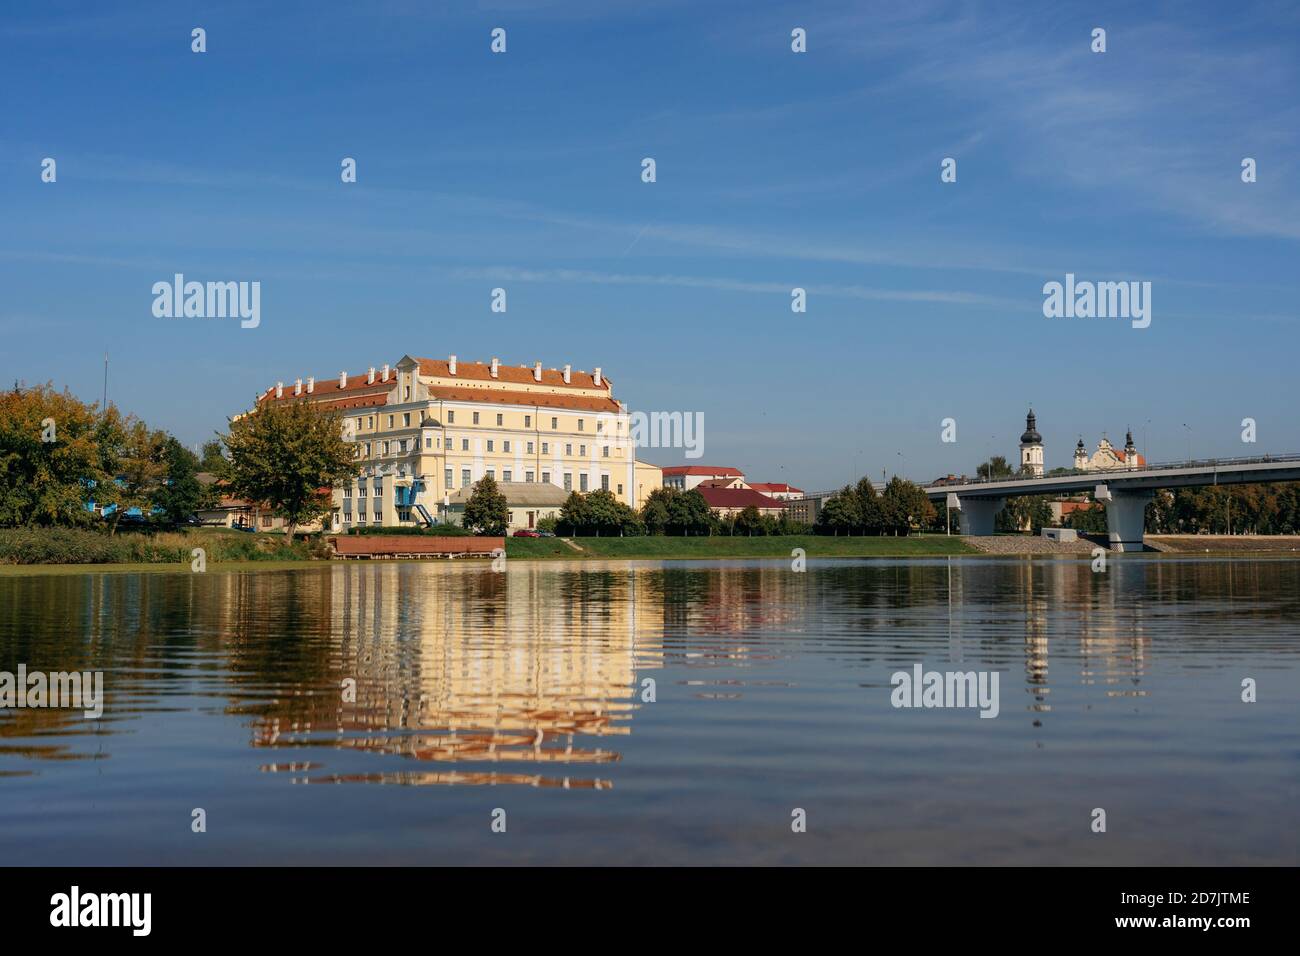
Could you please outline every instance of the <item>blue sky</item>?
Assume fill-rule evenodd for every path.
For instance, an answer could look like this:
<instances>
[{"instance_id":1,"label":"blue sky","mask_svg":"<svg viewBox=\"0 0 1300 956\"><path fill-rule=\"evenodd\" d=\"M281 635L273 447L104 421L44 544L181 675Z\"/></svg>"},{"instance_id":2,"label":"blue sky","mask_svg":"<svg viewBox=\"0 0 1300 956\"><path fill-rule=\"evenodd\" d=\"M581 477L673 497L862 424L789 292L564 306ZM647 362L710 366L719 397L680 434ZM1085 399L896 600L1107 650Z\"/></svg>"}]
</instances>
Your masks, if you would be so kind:
<instances>
[{"instance_id":1,"label":"blue sky","mask_svg":"<svg viewBox=\"0 0 1300 956\"><path fill-rule=\"evenodd\" d=\"M274 381L360 370L411 354L604 370L633 409L703 412L706 462L815 490L886 469L918 478L968 471L993 452L1013 457L1028 402L1036 408L1050 466L1068 465L1076 438L1121 440L1128 424L1153 459L1300 450L1297 404L1300 220L1300 8L1293 4L573 2L168 3L53 3L7 7L0 25L0 381L51 381L97 400L105 349L111 354L110 400L191 442L204 440ZM197 280L260 280L262 324L153 317L151 285L178 272ZM1082 279L1151 281L1153 322L1044 318L1042 286L1070 272ZM340 183L342 157L357 158L358 183ZM807 314L790 312L793 286L809 290ZM1258 445L1240 442L1242 418L1258 420ZM507 54L488 51L492 28L507 29ZM508 313L489 311L494 286L508 289ZM791 28L807 29L808 53L790 52ZM957 183L940 183L940 161L958 159ZM192 27L207 30L208 53L190 52ZM1257 159L1258 183L1241 183L1240 161ZM40 182L41 159L57 159L58 182ZM943 418L957 419L957 444L939 441ZM1107 29L1107 53L1089 52L1095 26ZM657 183L641 182L641 159L656 159ZM680 452L647 451L647 460L679 464Z\"/></svg>"}]
</instances>

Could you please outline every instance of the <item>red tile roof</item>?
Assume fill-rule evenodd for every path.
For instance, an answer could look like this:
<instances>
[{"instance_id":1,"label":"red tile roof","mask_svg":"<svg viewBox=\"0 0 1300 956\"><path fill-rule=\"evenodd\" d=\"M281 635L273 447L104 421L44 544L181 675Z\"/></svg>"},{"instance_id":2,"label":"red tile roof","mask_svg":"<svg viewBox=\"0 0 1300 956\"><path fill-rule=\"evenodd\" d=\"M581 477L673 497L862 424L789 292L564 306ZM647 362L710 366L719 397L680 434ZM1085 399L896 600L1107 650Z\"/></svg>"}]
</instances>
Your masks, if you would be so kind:
<instances>
[{"instance_id":1,"label":"red tile roof","mask_svg":"<svg viewBox=\"0 0 1300 956\"><path fill-rule=\"evenodd\" d=\"M703 475L713 477L725 476L744 477L743 472L737 469L729 467L721 467L692 465L690 466L667 466L662 469L663 475L668 476L688 475L692 476Z\"/></svg>"},{"instance_id":2,"label":"red tile roof","mask_svg":"<svg viewBox=\"0 0 1300 956\"><path fill-rule=\"evenodd\" d=\"M761 509L774 509L786 507L786 503L769 497L751 489L736 489L698 486L695 490L701 494L710 508L741 509L751 506Z\"/></svg>"},{"instance_id":3,"label":"red tile roof","mask_svg":"<svg viewBox=\"0 0 1300 956\"><path fill-rule=\"evenodd\" d=\"M785 483L751 483L750 487L762 493L770 494L779 493L803 494L802 490L789 485Z\"/></svg>"},{"instance_id":4,"label":"red tile roof","mask_svg":"<svg viewBox=\"0 0 1300 956\"><path fill-rule=\"evenodd\" d=\"M565 384L561 370L543 369L541 383L534 380L534 368L498 364L498 378L492 379L490 363L457 361L457 373L452 377L449 368L449 360L418 358L420 374L424 376L449 377L473 381L495 381L520 384L540 384L546 386L577 389L581 388L588 389L599 388L608 391L611 383L603 374L600 386L594 382L594 372L571 371L571 383Z\"/></svg>"},{"instance_id":5,"label":"red tile roof","mask_svg":"<svg viewBox=\"0 0 1300 956\"><path fill-rule=\"evenodd\" d=\"M436 400L481 402L598 412L619 413L620 403L608 396L608 381L602 378L605 396L507 390L472 386L429 386L430 396ZM338 409L385 406L389 392L397 385L392 374L386 383L377 376L374 383L367 383L365 374L355 377L349 375L347 387L339 388L338 378L315 381L314 392L295 395L292 386L286 386L279 401L308 400ZM458 363L456 379L491 380L488 367L479 363ZM574 385L564 386L560 372L553 373L556 381L549 381L544 370L542 384L574 389L584 387L578 372L573 374ZM516 369L523 376L507 375L507 366L500 366L500 380L534 383L531 371ZM420 359L422 375L446 375L445 362L443 371L426 370L425 365L433 360ZM259 401L275 400L275 387L270 387L260 396ZM585 375L587 389L595 387L591 375Z\"/></svg>"}]
</instances>

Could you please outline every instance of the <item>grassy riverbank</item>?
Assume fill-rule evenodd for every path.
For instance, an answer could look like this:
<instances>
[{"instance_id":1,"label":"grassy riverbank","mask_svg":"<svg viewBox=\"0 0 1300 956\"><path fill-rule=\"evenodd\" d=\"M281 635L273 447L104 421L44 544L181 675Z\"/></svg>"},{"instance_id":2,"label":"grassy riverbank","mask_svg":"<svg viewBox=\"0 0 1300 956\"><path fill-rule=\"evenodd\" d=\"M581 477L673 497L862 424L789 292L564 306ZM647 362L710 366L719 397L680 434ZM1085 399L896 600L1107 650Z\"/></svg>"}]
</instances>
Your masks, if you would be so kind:
<instances>
[{"instance_id":1,"label":"grassy riverbank","mask_svg":"<svg viewBox=\"0 0 1300 956\"><path fill-rule=\"evenodd\" d=\"M146 533L130 531L111 536L103 532L61 528L0 529L0 566L66 565L83 566L190 565L194 548L203 548L207 563L236 563L306 561L321 555L320 545L301 538L291 544L280 534L253 534L217 529L194 529L174 532Z\"/></svg>"},{"instance_id":2,"label":"grassy riverbank","mask_svg":"<svg viewBox=\"0 0 1300 956\"><path fill-rule=\"evenodd\" d=\"M793 549L802 548L808 557L925 557L974 554L978 553L955 536L891 537L843 537L804 535L766 537L730 536L694 537L652 536L642 537L574 538L571 545L558 538L508 538L506 546L507 558L573 560L767 558L791 558Z\"/></svg>"}]
</instances>

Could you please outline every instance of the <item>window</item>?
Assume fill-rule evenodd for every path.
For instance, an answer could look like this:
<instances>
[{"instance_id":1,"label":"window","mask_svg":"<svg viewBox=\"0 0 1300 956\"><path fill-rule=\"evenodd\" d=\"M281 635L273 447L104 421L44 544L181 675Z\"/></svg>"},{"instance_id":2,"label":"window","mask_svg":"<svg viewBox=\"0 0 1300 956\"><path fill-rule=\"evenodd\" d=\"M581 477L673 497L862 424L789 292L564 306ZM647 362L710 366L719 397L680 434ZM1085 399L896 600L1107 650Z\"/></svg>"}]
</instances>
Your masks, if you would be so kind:
<instances>
[{"instance_id":1,"label":"window","mask_svg":"<svg viewBox=\"0 0 1300 956\"><path fill-rule=\"evenodd\" d=\"M373 430L374 426L374 416L368 416L368 423L367 427Z\"/></svg>"},{"instance_id":2,"label":"window","mask_svg":"<svg viewBox=\"0 0 1300 956\"><path fill-rule=\"evenodd\" d=\"M366 441L365 446L365 457L371 457L371 443Z\"/></svg>"},{"instance_id":3,"label":"window","mask_svg":"<svg viewBox=\"0 0 1300 956\"><path fill-rule=\"evenodd\" d=\"M365 497L367 492L367 480L363 477L358 479L358 497Z\"/></svg>"},{"instance_id":4,"label":"window","mask_svg":"<svg viewBox=\"0 0 1300 956\"><path fill-rule=\"evenodd\" d=\"M533 483L535 479L535 471L525 471L525 479L527 483Z\"/></svg>"},{"instance_id":5,"label":"window","mask_svg":"<svg viewBox=\"0 0 1300 956\"><path fill-rule=\"evenodd\" d=\"M551 422L551 426L553 430L558 430L558 417L552 417Z\"/></svg>"},{"instance_id":6,"label":"window","mask_svg":"<svg viewBox=\"0 0 1300 956\"><path fill-rule=\"evenodd\" d=\"M352 496L352 486L348 485L343 487L343 499L350 499Z\"/></svg>"},{"instance_id":7,"label":"window","mask_svg":"<svg viewBox=\"0 0 1300 956\"><path fill-rule=\"evenodd\" d=\"M580 491L584 493L588 491L588 476L585 472L580 474L579 478L580 480Z\"/></svg>"},{"instance_id":8,"label":"window","mask_svg":"<svg viewBox=\"0 0 1300 956\"><path fill-rule=\"evenodd\" d=\"M503 440L503 452L509 453L511 449L509 440Z\"/></svg>"},{"instance_id":9,"label":"window","mask_svg":"<svg viewBox=\"0 0 1300 956\"><path fill-rule=\"evenodd\" d=\"M389 441L384 441L381 446L382 450L381 454L386 457L389 453Z\"/></svg>"},{"instance_id":10,"label":"window","mask_svg":"<svg viewBox=\"0 0 1300 956\"><path fill-rule=\"evenodd\" d=\"M446 468L444 472L444 485L446 489L453 489L453 470L450 468Z\"/></svg>"},{"instance_id":11,"label":"window","mask_svg":"<svg viewBox=\"0 0 1300 956\"><path fill-rule=\"evenodd\" d=\"M383 485L381 476L375 476L373 484L373 496L377 498L382 497Z\"/></svg>"},{"instance_id":12,"label":"window","mask_svg":"<svg viewBox=\"0 0 1300 956\"><path fill-rule=\"evenodd\" d=\"M262 527L270 527L272 522L271 516L262 516Z\"/></svg>"},{"instance_id":13,"label":"window","mask_svg":"<svg viewBox=\"0 0 1300 956\"><path fill-rule=\"evenodd\" d=\"M525 415L524 420L524 428L532 428L531 415Z\"/></svg>"},{"instance_id":14,"label":"window","mask_svg":"<svg viewBox=\"0 0 1300 956\"><path fill-rule=\"evenodd\" d=\"M583 432L584 428L584 419L580 418L577 421L578 430Z\"/></svg>"},{"instance_id":15,"label":"window","mask_svg":"<svg viewBox=\"0 0 1300 956\"><path fill-rule=\"evenodd\" d=\"M527 454L534 454L534 442L530 441L526 445Z\"/></svg>"},{"instance_id":16,"label":"window","mask_svg":"<svg viewBox=\"0 0 1300 956\"><path fill-rule=\"evenodd\" d=\"M469 440L466 438L462 438L462 451L468 451L470 446L469 445Z\"/></svg>"},{"instance_id":17,"label":"window","mask_svg":"<svg viewBox=\"0 0 1300 956\"><path fill-rule=\"evenodd\" d=\"M602 457L608 458L610 450L609 446L602 446Z\"/></svg>"},{"instance_id":18,"label":"window","mask_svg":"<svg viewBox=\"0 0 1300 956\"><path fill-rule=\"evenodd\" d=\"M565 449L565 456L572 456L572 444L567 444L566 442Z\"/></svg>"},{"instance_id":19,"label":"window","mask_svg":"<svg viewBox=\"0 0 1300 956\"><path fill-rule=\"evenodd\" d=\"M542 442L542 454L549 454L549 442Z\"/></svg>"},{"instance_id":20,"label":"window","mask_svg":"<svg viewBox=\"0 0 1300 956\"><path fill-rule=\"evenodd\" d=\"M394 427L394 415L389 414L388 417L388 428L391 429Z\"/></svg>"},{"instance_id":21,"label":"window","mask_svg":"<svg viewBox=\"0 0 1300 956\"><path fill-rule=\"evenodd\" d=\"M494 441L489 439L486 443L488 453L489 452L493 452L494 448Z\"/></svg>"},{"instance_id":22,"label":"window","mask_svg":"<svg viewBox=\"0 0 1300 956\"><path fill-rule=\"evenodd\" d=\"M503 416L500 412L496 416L496 422L497 426L503 426Z\"/></svg>"},{"instance_id":23,"label":"window","mask_svg":"<svg viewBox=\"0 0 1300 956\"><path fill-rule=\"evenodd\" d=\"M603 432L603 423L599 418L597 421L596 430L598 434Z\"/></svg>"},{"instance_id":24,"label":"window","mask_svg":"<svg viewBox=\"0 0 1300 956\"><path fill-rule=\"evenodd\" d=\"M580 457L586 457L587 453L587 445L580 445L580 449L579 453Z\"/></svg>"},{"instance_id":25,"label":"window","mask_svg":"<svg viewBox=\"0 0 1300 956\"><path fill-rule=\"evenodd\" d=\"M411 423L411 417L410 413L403 413L403 423L404 427L410 427Z\"/></svg>"},{"instance_id":26,"label":"window","mask_svg":"<svg viewBox=\"0 0 1300 956\"><path fill-rule=\"evenodd\" d=\"M431 437L425 436L425 449L428 450L432 448L433 440Z\"/></svg>"},{"instance_id":27,"label":"window","mask_svg":"<svg viewBox=\"0 0 1300 956\"><path fill-rule=\"evenodd\" d=\"M398 441L398 452L404 454L407 450L407 441L404 439Z\"/></svg>"},{"instance_id":28,"label":"window","mask_svg":"<svg viewBox=\"0 0 1300 956\"><path fill-rule=\"evenodd\" d=\"M374 511L373 514L374 523L377 525L382 525L383 521L383 513L380 511Z\"/></svg>"},{"instance_id":29,"label":"window","mask_svg":"<svg viewBox=\"0 0 1300 956\"><path fill-rule=\"evenodd\" d=\"M572 473L564 473L563 486L566 491L572 491Z\"/></svg>"},{"instance_id":30,"label":"window","mask_svg":"<svg viewBox=\"0 0 1300 956\"><path fill-rule=\"evenodd\" d=\"M488 467L486 470L486 475L491 478L495 481L496 474L494 467Z\"/></svg>"},{"instance_id":31,"label":"window","mask_svg":"<svg viewBox=\"0 0 1300 956\"><path fill-rule=\"evenodd\" d=\"M605 491L609 491L609 475L601 475L601 489Z\"/></svg>"},{"instance_id":32,"label":"window","mask_svg":"<svg viewBox=\"0 0 1300 956\"><path fill-rule=\"evenodd\" d=\"M503 470L502 477L503 482L512 482L512 471L508 469Z\"/></svg>"},{"instance_id":33,"label":"window","mask_svg":"<svg viewBox=\"0 0 1300 956\"><path fill-rule=\"evenodd\" d=\"M479 412L476 411L472 413L472 418L473 424L478 425L479 423Z\"/></svg>"},{"instance_id":34,"label":"window","mask_svg":"<svg viewBox=\"0 0 1300 956\"><path fill-rule=\"evenodd\" d=\"M454 410L447 410L447 424L454 424L455 420L455 414Z\"/></svg>"},{"instance_id":35,"label":"window","mask_svg":"<svg viewBox=\"0 0 1300 956\"><path fill-rule=\"evenodd\" d=\"M363 419L359 417L356 420L356 428L358 431L362 429L363 425Z\"/></svg>"},{"instance_id":36,"label":"window","mask_svg":"<svg viewBox=\"0 0 1300 956\"><path fill-rule=\"evenodd\" d=\"M617 494L622 497L623 494L623 485L618 483L617 488Z\"/></svg>"},{"instance_id":37,"label":"window","mask_svg":"<svg viewBox=\"0 0 1300 956\"><path fill-rule=\"evenodd\" d=\"M471 472L469 468L463 468L461 471L461 487L468 487L471 483Z\"/></svg>"},{"instance_id":38,"label":"window","mask_svg":"<svg viewBox=\"0 0 1300 956\"><path fill-rule=\"evenodd\" d=\"M411 396L411 386L407 385L404 389L404 400L409 400Z\"/></svg>"}]
</instances>

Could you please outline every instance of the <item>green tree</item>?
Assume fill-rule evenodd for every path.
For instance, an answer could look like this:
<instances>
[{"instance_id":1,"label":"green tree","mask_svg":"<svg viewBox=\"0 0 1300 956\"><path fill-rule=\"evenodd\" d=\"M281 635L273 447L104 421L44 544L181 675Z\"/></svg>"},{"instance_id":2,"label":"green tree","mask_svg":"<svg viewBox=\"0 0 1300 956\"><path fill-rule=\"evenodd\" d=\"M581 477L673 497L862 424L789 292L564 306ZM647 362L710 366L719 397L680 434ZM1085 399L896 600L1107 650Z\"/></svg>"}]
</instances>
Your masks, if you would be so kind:
<instances>
[{"instance_id":1,"label":"green tree","mask_svg":"<svg viewBox=\"0 0 1300 956\"><path fill-rule=\"evenodd\" d=\"M213 439L204 443L201 447L197 470L221 477L228 463L222 451L222 442L218 439Z\"/></svg>"},{"instance_id":2,"label":"green tree","mask_svg":"<svg viewBox=\"0 0 1300 956\"><path fill-rule=\"evenodd\" d=\"M818 515L815 528L819 534L851 534L863 525L863 519L860 500L853 487L845 486L841 491L827 499Z\"/></svg>"},{"instance_id":3,"label":"green tree","mask_svg":"<svg viewBox=\"0 0 1300 956\"><path fill-rule=\"evenodd\" d=\"M1013 477L1014 470L1004 456L994 456L978 466L976 471L979 478L987 480L994 480Z\"/></svg>"},{"instance_id":4,"label":"green tree","mask_svg":"<svg viewBox=\"0 0 1300 956\"><path fill-rule=\"evenodd\" d=\"M507 533L509 522L509 509L506 497L499 489L492 475L485 475L473 488L464 510L463 523L465 527L474 531L478 534L499 536Z\"/></svg>"},{"instance_id":5,"label":"green tree","mask_svg":"<svg viewBox=\"0 0 1300 956\"><path fill-rule=\"evenodd\" d=\"M746 507L734 516L734 531L751 537L756 533L761 534L765 533L765 527L762 516L756 506L751 505Z\"/></svg>"},{"instance_id":6,"label":"green tree","mask_svg":"<svg viewBox=\"0 0 1300 956\"><path fill-rule=\"evenodd\" d=\"M192 516L199 507L204 490L196 476L200 460L174 437L168 436L164 439L162 455L165 468L165 477L156 493L154 503L163 509L168 520L173 524L177 524Z\"/></svg>"},{"instance_id":7,"label":"green tree","mask_svg":"<svg viewBox=\"0 0 1300 956\"><path fill-rule=\"evenodd\" d=\"M227 470L230 491L237 497L264 504L287 522L286 532L291 541L298 526L328 514L332 507L331 489L336 485L352 481L359 472L355 448L343 439L339 415L311 402L268 404L233 421L223 441L230 454Z\"/></svg>"},{"instance_id":8,"label":"green tree","mask_svg":"<svg viewBox=\"0 0 1300 956\"><path fill-rule=\"evenodd\" d=\"M121 416L111 405L106 413L80 401L67 390L56 392L50 384L0 393L0 526L92 525L100 519L86 507L92 496L98 501L111 488L123 435Z\"/></svg>"},{"instance_id":9,"label":"green tree","mask_svg":"<svg viewBox=\"0 0 1300 956\"><path fill-rule=\"evenodd\" d=\"M882 530L897 535L908 536L913 526L923 526L933 521L934 509L927 496L919 485L895 475L888 483L880 498L879 506L882 518Z\"/></svg>"},{"instance_id":10,"label":"green tree","mask_svg":"<svg viewBox=\"0 0 1300 956\"><path fill-rule=\"evenodd\" d=\"M665 534L671 519L675 499L682 493L678 489L664 486L652 489L641 509L641 519L647 534L656 535Z\"/></svg>"},{"instance_id":11,"label":"green tree","mask_svg":"<svg viewBox=\"0 0 1300 956\"><path fill-rule=\"evenodd\" d=\"M691 489L675 497L669 510L669 528L671 532L685 535L710 533L715 525L716 519L703 496L697 489Z\"/></svg>"}]
</instances>

